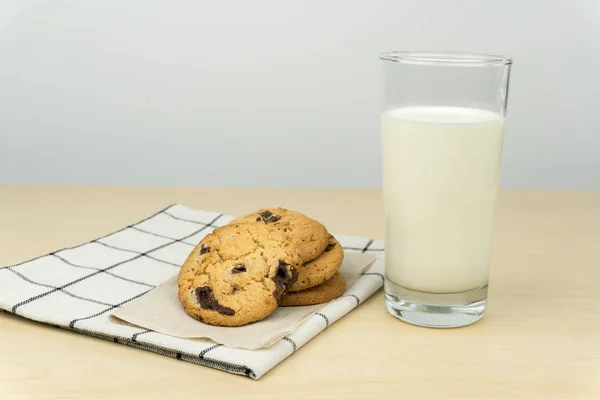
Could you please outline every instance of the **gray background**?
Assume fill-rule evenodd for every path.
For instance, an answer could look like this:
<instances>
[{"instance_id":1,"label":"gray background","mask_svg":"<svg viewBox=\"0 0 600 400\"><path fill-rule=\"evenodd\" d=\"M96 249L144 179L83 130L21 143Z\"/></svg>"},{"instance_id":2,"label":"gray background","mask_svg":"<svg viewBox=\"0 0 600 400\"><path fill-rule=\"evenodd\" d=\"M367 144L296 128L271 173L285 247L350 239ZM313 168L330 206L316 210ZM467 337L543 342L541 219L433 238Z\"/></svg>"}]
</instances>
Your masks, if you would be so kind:
<instances>
[{"instance_id":1,"label":"gray background","mask_svg":"<svg viewBox=\"0 0 600 400\"><path fill-rule=\"evenodd\" d=\"M372 187L380 186L379 111L381 103L381 66L376 54L393 49L426 49L492 52L514 57L503 163L503 186L510 188L561 188L600 189L600 78L600 0L434 1L430 0L356 1L341 0L165 1L132 0L62 1L0 0L0 183L47 184L136 184L238 186Z\"/></svg>"}]
</instances>

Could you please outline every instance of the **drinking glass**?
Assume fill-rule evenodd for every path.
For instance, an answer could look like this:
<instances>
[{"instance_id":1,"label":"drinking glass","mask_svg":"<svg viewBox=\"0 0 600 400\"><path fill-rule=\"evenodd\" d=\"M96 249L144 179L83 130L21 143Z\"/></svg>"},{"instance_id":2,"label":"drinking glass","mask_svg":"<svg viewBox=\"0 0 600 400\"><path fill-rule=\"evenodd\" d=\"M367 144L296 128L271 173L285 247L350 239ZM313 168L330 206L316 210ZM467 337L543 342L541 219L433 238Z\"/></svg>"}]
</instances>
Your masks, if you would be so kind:
<instances>
[{"instance_id":1,"label":"drinking glass","mask_svg":"<svg viewBox=\"0 0 600 400\"><path fill-rule=\"evenodd\" d=\"M385 70L385 106L381 115L383 188L386 224L385 247L385 277L386 305L391 314L408 323L430 327L457 327L471 324L479 320L486 310L489 269L492 249L494 218L498 193L511 59L503 56L467 53L395 51L381 54Z\"/></svg>"}]
</instances>

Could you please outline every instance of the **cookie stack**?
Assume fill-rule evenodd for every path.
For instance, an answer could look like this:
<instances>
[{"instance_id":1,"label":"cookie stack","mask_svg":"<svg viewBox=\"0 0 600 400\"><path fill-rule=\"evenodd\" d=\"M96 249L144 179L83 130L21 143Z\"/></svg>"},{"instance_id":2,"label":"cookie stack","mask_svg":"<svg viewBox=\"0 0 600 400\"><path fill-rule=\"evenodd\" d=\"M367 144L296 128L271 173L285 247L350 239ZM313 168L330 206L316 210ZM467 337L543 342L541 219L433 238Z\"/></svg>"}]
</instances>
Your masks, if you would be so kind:
<instances>
[{"instance_id":1,"label":"cookie stack","mask_svg":"<svg viewBox=\"0 0 600 400\"><path fill-rule=\"evenodd\" d=\"M208 324L222 326L240 326L264 319L279 306L297 306L324 303L342 295L346 285L344 278L338 271L342 263L344 255L342 247L322 224L298 212L279 208L260 210L234 220L228 225L218 228L201 240L188 257L181 269L178 279L178 297L186 312L191 316Z\"/></svg>"}]
</instances>

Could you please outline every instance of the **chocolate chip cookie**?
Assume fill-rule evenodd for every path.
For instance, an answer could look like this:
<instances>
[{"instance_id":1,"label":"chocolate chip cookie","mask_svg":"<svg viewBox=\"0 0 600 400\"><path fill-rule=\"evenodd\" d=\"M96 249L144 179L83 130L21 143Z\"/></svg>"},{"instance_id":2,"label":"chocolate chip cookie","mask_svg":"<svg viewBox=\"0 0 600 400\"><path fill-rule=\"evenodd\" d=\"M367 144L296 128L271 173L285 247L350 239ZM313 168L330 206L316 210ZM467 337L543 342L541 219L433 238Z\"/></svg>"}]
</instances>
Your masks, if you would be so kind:
<instances>
[{"instance_id":1,"label":"chocolate chip cookie","mask_svg":"<svg viewBox=\"0 0 600 400\"><path fill-rule=\"evenodd\" d=\"M272 230L282 231L289 234L295 243L303 263L311 262L324 251L328 244L328 239L329 235L325 227L320 223L298 212L289 210L282 208L266 208L233 220L232 223L246 223L262 225Z\"/></svg>"},{"instance_id":2,"label":"chocolate chip cookie","mask_svg":"<svg viewBox=\"0 0 600 400\"><path fill-rule=\"evenodd\" d=\"M321 284L328 280L338 271L342 264L344 257L344 252L342 247L336 239L330 235L328 244L323 253L314 260L305 264L298 268L298 280L288 288L290 292L295 292L304 290Z\"/></svg>"},{"instance_id":3,"label":"chocolate chip cookie","mask_svg":"<svg viewBox=\"0 0 600 400\"><path fill-rule=\"evenodd\" d=\"M291 292L285 295L281 303L282 306L301 306L325 303L339 297L344 293L346 286L346 282L343 276L339 273L335 273L331 278L322 284L300 292Z\"/></svg>"},{"instance_id":4,"label":"chocolate chip cookie","mask_svg":"<svg viewBox=\"0 0 600 400\"><path fill-rule=\"evenodd\" d=\"M216 229L200 241L185 261L178 277L178 291L179 299L185 310L189 315L208 324L222 326L239 326L264 319L276 309L288 287L296 281L298 269L302 262L296 250L295 242L290 233L283 230L274 230L263 224L231 224Z\"/></svg>"}]
</instances>

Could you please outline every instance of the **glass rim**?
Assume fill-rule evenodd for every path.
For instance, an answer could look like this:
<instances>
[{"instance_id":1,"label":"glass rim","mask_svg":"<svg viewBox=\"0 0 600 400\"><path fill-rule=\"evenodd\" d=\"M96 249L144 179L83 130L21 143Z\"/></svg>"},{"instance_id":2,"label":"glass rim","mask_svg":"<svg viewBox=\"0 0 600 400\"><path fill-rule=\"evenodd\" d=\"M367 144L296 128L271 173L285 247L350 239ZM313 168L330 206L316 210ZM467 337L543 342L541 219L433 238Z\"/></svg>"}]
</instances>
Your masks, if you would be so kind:
<instances>
[{"instance_id":1,"label":"glass rim","mask_svg":"<svg viewBox=\"0 0 600 400\"><path fill-rule=\"evenodd\" d=\"M439 51L391 51L378 54L381 60L400 63L432 65L494 65L499 66L512 64L512 59L508 57L500 55L483 53L467 52Z\"/></svg>"}]
</instances>

